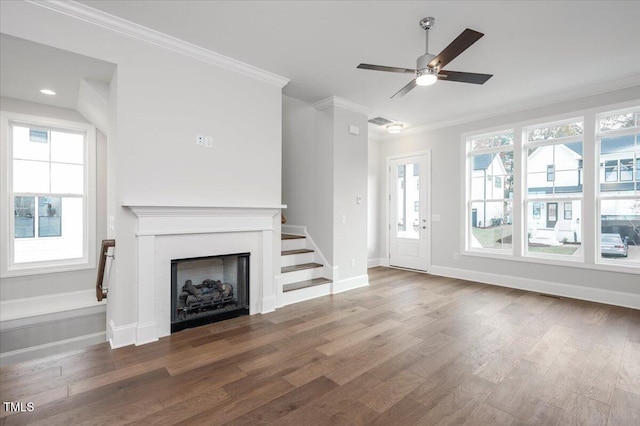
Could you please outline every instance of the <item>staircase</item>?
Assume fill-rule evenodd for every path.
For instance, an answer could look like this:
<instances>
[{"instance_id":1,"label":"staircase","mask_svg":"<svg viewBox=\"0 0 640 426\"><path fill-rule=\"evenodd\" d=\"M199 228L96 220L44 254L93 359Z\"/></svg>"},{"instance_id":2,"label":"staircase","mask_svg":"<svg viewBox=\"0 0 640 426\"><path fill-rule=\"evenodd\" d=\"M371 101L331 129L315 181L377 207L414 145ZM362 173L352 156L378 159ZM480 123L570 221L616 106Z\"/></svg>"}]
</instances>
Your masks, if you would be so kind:
<instances>
[{"instance_id":1,"label":"staircase","mask_svg":"<svg viewBox=\"0 0 640 426\"><path fill-rule=\"evenodd\" d=\"M320 255L317 251L313 242L304 235L298 234L283 233L281 237L281 274L278 281L282 284L282 297L280 306L286 305L326 295L331 294L331 279L327 278L330 274L329 268L324 265Z\"/></svg>"}]
</instances>

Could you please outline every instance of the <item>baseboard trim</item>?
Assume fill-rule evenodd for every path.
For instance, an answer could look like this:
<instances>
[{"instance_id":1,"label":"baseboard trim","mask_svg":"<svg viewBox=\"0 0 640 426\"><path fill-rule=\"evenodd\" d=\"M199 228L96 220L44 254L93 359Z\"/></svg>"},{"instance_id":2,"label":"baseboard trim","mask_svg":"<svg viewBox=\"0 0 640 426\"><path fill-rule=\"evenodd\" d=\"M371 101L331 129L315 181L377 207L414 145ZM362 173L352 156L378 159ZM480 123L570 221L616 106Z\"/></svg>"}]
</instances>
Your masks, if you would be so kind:
<instances>
[{"instance_id":1,"label":"baseboard trim","mask_svg":"<svg viewBox=\"0 0 640 426\"><path fill-rule=\"evenodd\" d=\"M283 224L281 226L281 232L284 234L305 235L306 235L306 226L301 225Z\"/></svg>"},{"instance_id":2,"label":"baseboard trim","mask_svg":"<svg viewBox=\"0 0 640 426\"><path fill-rule=\"evenodd\" d=\"M483 272L439 266L432 266L429 273L435 275L466 280L541 293L549 294L583 300L613 305L635 309L640 309L640 295L636 294L616 291L612 291L575 285L538 280Z\"/></svg>"},{"instance_id":3,"label":"baseboard trim","mask_svg":"<svg viewBox=\"0 0 640 426\"><path fill-rule=\"evenodd\" d=\"M270 297L265 297L262 299L261 308L261 314L265 314L266 313L275 311L276 307L276 297L274 296L268 296Z\"/></svg>"},{"instance_id":4,"label":"baseboard trim","mask_svg":"<svg viewBox=\"0 0 640 426\"><path fill-rule=\"evenodd\" d=\"M336 294L351 290L369 285L368 274L357 276L342 280L333 283L332 289L332 293Z\"/></svg>"},{"instance_id":5,"label":"baseboard trim","mask_svg":"<svg viewBox=\"0 0 640 426\"><path fill-rule=\"evenodd\" d=\"M46 357L58 354L64 352L68 352L83 349L88 346L106 342L106 332L99 332L91 334L76 337L31 347L21 349L4 353L0 353L0 366L4 366Z\"/></svg>"},{"instance_id":6,"label":"baseboard trim","mask_svg":"<svg viewBox=\"0 0 640 426\"><path fill-rule=\"evenodd\" d=\"M110 334L109 342L112 349L118 348L131 345L136 343L136 324L129 324L122 326L116 326L112 319L109 323L109 336Z\"/></svg>"},{"instance_id":7,"label":"baseboard trim","mask_svg":"<svg viewBox=\"0 0 640 426\"><path fill-rule=\"evenodd\" d=\"M158 340L158 334L157 325L155 321L144 323L137 323L136 330L136 340L135 342L136 346L154 342Z\"/></svg>"}]
</instances>

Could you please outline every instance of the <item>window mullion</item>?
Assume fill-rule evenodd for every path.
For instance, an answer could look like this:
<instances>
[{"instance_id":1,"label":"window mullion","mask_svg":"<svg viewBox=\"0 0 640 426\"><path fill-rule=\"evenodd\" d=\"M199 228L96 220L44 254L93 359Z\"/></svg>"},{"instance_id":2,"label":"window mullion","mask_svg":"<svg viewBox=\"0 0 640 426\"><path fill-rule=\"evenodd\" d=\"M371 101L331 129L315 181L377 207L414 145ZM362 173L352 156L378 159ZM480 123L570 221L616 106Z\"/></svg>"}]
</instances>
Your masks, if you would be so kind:
<instances>
[{"instance_id":1,"label":"window mullion","mask_svg":"<svg viewBox=\"0 0 640 426\"><path fill-rule=\"evenodd\" d=\"M526 172L523 157L526 158L524 154L526 149L523 145L523 129L517 126L514 130L514 143L513 147L514 153L514 179L513 202L513 231L512 235L513 255L519 257L523 256L523 233L526 228L523 212L523 198L523 189L524 177Z\"/></svg>"},{"instance_id":2,"label":"window mullion","mask_svg":"<svg viewBox=\"0 0 640 426\"><path fill-rule=\"evenodd\" d=\"M583 158L583 195L582 227L584 262L587 264L594 264L596 256L596 236L600 234L597 232L597 216L599 209L599 202L596 202L596 192L599 170L599 159L596 153L598 149L596 141L596 116L593 112L585 115L584 125Z\"/></svg>"}]
</instances>

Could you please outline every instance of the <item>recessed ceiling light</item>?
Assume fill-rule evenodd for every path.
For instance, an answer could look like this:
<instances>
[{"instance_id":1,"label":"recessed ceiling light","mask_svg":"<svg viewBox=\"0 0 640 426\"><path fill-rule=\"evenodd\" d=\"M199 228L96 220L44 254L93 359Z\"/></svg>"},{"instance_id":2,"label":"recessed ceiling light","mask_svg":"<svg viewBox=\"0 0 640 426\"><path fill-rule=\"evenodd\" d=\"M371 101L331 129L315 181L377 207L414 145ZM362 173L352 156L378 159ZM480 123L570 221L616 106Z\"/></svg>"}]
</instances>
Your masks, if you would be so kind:
<instances>
[{"instance_id":1,"label":"recessed ceiling light","mask_svg":"<svg viewBox=\"0 0 640 426\"><path fill-rule=\"evenodd\" d=\"M41 89L40 92L47 95L52 95L50 96L56 95L56 92L52 90L48 89Z\"/></svg>"}]
</instances>

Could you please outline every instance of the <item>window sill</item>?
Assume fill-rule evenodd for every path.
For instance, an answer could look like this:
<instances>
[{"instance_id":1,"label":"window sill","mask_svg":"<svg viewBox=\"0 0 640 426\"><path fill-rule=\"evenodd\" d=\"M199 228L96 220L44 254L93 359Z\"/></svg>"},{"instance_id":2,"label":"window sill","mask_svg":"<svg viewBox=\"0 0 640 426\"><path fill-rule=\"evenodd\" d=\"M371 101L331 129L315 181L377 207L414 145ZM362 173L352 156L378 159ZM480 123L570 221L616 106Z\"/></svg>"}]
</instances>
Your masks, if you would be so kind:
<instances>
[{"instance_id":1,"label":"window sill","mask_svg":"<svg viewBox=\"0 0 640 426\"><path fill-rule=\"evenodd\" d=\"M585 263L583 258L572 259L568 257L558 258L554 258L539 256L516 256L511 254L507 254L492 252L486 252L463 250L460 255L465 256L487 258L520 262L577 268L592 270L640 275L640 265L637 266L607 263Z\"/></svg>"},{"instance_id":2,"label":"window sill","mask_svg":"<svg viewBox=\"0 0 640 426\"><path fill-rule=\"evenodd\" d=\"M33 264L26 266L18 266L14 265L7 270L0 271L0 278L7 278L45 274L80 271L90 269L95 269L96 266L94 262L88 262L83 259L73 262L50 264L44 263L37 266Z\"/></svg>"}]
</instances>

